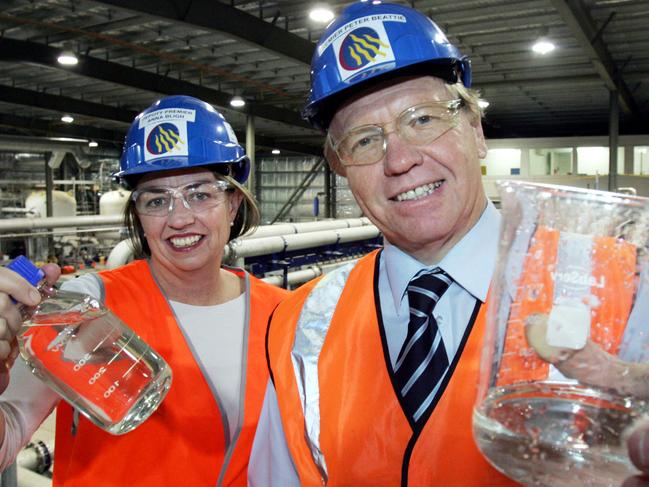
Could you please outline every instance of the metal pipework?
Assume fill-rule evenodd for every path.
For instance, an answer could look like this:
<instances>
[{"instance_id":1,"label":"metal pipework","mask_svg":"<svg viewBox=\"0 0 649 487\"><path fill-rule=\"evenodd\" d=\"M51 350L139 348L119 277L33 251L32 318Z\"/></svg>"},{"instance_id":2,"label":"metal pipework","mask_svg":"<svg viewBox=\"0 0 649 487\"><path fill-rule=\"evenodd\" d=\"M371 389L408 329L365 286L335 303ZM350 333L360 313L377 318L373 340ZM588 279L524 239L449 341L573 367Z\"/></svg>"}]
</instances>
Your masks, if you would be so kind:
<instances>
[{"instance_id":1,"label":"metal pipework","mask_svg":"<svg viewBox=\"0 0 649 487\"><path fill-rule=\"evenodd\" d=\"M367 218L356 218L358 219L330 220L312 222L279 224L260 226L252 233L231 241L225 248L223 260L231 262L239 258L278 252L285 250L294 250L327 244L340 243L376 237L379 233ZM132 258L133 250L129 238L118 243L109 254L107 261L108 268L115 268L126 263ZM298 243L304 244L303 240L293 238L302 235L313 235L318 234L312 237L306 237L307 245L297 247ZM349 230L360 230L360 232L346 232ZM286 248L288 240L291 249ZM258 242L254 244L250 242Z\"/></svg>"},{"instance_id":2,"label":"metal pipework","mask_svg":"<svg viewBox=\"0 0 649 487\"><path fill-rule=\"evenodd\" d=\"M342 228L350 228L371 225L370 220L364 217L360 218L316 221L311 222L289 223L283 223L259 226L255 231L239 238L242 239L253 239L271 236L305 233Z\"/></svg>"},{"instance_id":3,"label":"metal pipework","mask_svg":"<svg viewBox=\"0 0 649 487\"><path fill-rule=\"evenodd\" d=\"M358 258L351 259L329 264L317 265L311 266L307 268L294 271L287 273L286 278L286 282L288 286L304 283L314 278L327 273L343 265L350 263L357 262ZM282 286L284 282L284 279L282 275L273 275L262 278L263 281L276 286Z\"/></svg>"},{"instance_id":4,"label":"metal pipework","mask_svg":"<svg viewBox=\"0 0 649 487\"><path fill-rule=\"evenodd\" d=\"M290 272L286 276L286 282L289 286L300 283L306 282L322 274L322 269L318 266L312 266L308 268ZM284 282L284 278L281 274L272 276L264 277L262 280L275 286L282 286Z\"/></svg>"},{"instance_id":5,"label":"metal pipework","mask_svg":"<svg viewBox=\"0 0 649 487\"><path fill-rule=\"evenodd\" d=\"M337 229L298 234L267 237L232 241L225 247L223 259L227 261L233 261L240 258L271 254L320 246L376 238L380 232L373 224L360 227Z\"/></svg>"},{"instance_id":6,"label":"metal pipework","mask_svg":"<svg viewBox=\"0 0 649 487\"><path fill-rule=\"evenodd\" d=\"M123 215L91 215L89 216L56 217L42 218L26 218L4 219L0 220L0 233L28 230L38 228L83 227L98 225L108 225L123 224Z\"/></svg>"},{"instance_id":7,"label":"metal pipework","mask_svg":"<svg viewBox=\"0 0 649 487\"><path fill-rule=\"evenodd\" d=\"M100 227L94 228L86 228L82 230L77 228L64 230L36 232L20 233L5 233L7 234L0 233L0 239L16 238L40 237L54 235L58 236L67 235L74 235L88 233L96 234L97 233L118 232L124 227Z\"/></svg>"},{"instance_id":8,"label":"metal pipework","mask_svg":"<svg viewBox=\"0 0 649 487\"><path fill-rule=\"evenodd\" d=\"M82 227L96 225L108 225L123 224L123 215L113 215L69 216L65 217L0 219L0 232L21 231L38 228ZM296 223L286 223L260 226L253 232L240 238L244 239L258 238L276 235L302 233L339 228L348 228L371 225L368 218L356 218L354 219L330 220Z\"/></svg>"},{"instance_id":9,"label":"metal pipework","mask_svg":"<svg viewBox=\"0 0 649 487\"><path fill-rule=\"evenodd\" d=\"M51 468L53 462L54 450L53 444L40 441L30 443L22 450L19 453L16 461L19 466L41 474L47 471Z\"/></svg>"}]
</instances>

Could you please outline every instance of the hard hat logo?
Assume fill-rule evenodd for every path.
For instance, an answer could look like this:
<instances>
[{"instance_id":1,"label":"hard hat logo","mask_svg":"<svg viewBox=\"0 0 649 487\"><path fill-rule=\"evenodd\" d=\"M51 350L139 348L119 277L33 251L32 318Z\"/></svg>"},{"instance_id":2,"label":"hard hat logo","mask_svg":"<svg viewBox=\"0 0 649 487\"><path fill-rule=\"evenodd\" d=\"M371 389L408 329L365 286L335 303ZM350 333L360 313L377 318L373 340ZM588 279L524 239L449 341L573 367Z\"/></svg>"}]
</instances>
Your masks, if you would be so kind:
<instances>
[{"instance_id":1,"label":"hard hat logo","mask_svg":"<svg viewBox=\"0 0 649 487\"><path fill-rule=\"evenodd\" d=\"M146 136L146 146L147 150L145 159L148 160L154 157L165 155L187 155L187 149L186 138L181 137L179 127L171 123L166 123L154 126Z\"/></svg>"},{"instance_id":2,"label":"hard hat logo","mask_svg":"<svg viewBox=\"0 0 649 487\"><path fill-rule=\"evenodd\" d=\"M394 56L385 32L377 32L377 30L369 27L361 27L348 34L341 43L338 56L341 78L345 79L358 70L369 66L394 60Z\"/></svg>"},{"instance_id":3,"label":"hard hat logo","mask_svg":"<svg viewBox=\"0 0 649 487\"><path fill-rule=\"evenodd\" d=\"M407 22L404 16L388 16L384 19L379 16L367 16L345 25L332 34L327 41L323 42L322 47L332 45L334 52L338 53L337 64L340 80L344 81L367 69L371 69L378 65L389 63L393 64L395 58L391 44L383 23L384 20L396 22Z\"/></svg>"},{"instance_id":4,"label":"hard hat logo","mask_svg":"<svg viewBox=\"0 0 649 487\"><path fill-rule=\"evenodd\" d=\"M187 122L195 122L195 110L179 109L163 109L148 113L140 119L138 125L140 129L144 128L145 152L145 162L158 157L181 156L188 156L187 131Z\"/></svg>"}]
</instances>

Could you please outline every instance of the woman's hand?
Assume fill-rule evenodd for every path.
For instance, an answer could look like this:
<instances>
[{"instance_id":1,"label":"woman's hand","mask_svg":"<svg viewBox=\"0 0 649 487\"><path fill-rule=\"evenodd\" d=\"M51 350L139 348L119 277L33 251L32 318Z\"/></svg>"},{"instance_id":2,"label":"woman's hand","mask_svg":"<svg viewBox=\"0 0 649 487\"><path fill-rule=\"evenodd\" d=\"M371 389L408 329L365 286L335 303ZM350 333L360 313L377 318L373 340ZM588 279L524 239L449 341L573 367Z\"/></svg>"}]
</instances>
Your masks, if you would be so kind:
<instances>
[{"instance_id":1,"label":"woman's hand","mask_svg":"<svg viewBox=\"0 0 649 487\"><path fill-rule=\"evenodd\" d=\"M16 336L22 326L19 303L28 306L33 306L39 303L41 299L39 292L17 273L9 269L0 267L0 393L4 392L9 383L9 371L19 352ZM54 264L47 264L41 268L45 273L47 281L52 284L56 282L60 274L60 268Z\"/></svg>"}]
</instances>

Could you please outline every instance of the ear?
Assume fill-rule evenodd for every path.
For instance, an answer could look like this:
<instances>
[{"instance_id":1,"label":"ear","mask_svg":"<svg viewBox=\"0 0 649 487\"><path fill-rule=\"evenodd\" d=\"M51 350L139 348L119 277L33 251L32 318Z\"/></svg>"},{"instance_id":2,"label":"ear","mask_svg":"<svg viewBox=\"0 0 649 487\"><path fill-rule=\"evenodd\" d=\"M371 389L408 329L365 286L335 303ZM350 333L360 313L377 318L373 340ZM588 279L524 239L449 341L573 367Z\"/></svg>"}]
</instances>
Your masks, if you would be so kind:
<instances>
[{"instance_id":1,"label":"ear","mask_svg":"<svg viewBox=\"0 0 649 487\"><path fill-rule=\"evenodd\" d=\"M228 212L229 218L230 223L235 219L240 206L243 200L243 194L240 190L236 190L230 194L229 202L230 206L229 213Z\"/></svg>"},{"instance_id":2,"label":"ear","mask_svg":"<svg viewBox=\"0 0 649 487\"><path fill-rule=\"evenodd\" d=\"M346 178L346 169L341 163L336 153L330 143L328 137L324 147L324 155L332 171L341 176Z\"/></svg>"},{"instance_id":3,"label":"ear","mask_svg":"<svg viewBox=\"0 0 649 487\"><path fill-rule=\"evenodd\" d=\"M481 122L479 118L475 119L477 120L471 122L471 126L473 130L476 145L479 159L484 159L487 155L488 148L485 139Z\"/></svg>"}]
</instances>

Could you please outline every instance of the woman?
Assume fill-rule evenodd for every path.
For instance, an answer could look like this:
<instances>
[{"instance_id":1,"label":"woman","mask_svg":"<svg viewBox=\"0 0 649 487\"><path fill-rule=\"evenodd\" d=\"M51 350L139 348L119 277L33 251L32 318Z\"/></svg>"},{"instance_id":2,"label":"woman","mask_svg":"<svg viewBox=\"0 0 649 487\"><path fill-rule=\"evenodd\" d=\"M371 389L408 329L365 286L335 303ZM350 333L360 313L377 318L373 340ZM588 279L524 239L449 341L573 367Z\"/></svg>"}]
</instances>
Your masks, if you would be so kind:
<instances>
[{"instance_id":1,"label":"woman","mask_svg":"<svg viewBox=\"0 0 649 487\"><path fill-rule=\"evenodd\" d=\"M264 348L265 331L268 318L286 291L268 285L240 270L220 267L224 248L228 241L258 224L260 214L249 192L241 185L247 178L250 164L227 121L207 103L184 95L161 99L137 117L128 132L117 178L133 192L124 216L137 253L144 257L115 270L88 275L66 283L62 287L92 295L100 299L164 358L174 371L171 390L158 410L133 432L117 437L104 432L79 415L27 372L20 360L12 367L10 384L1 399L3 439L0 454L6 466L57 403L55 485L80 486L241 485L246 485L247 463L268 377ZM7 294L27 304L34 304L28 285L9 270L0 269L0 348L0 356L10 364L15 356L13 335L20 325L16 309ZM55 266L45 266L48 281L56 281L59 271Z\"/></svg>"}]
</instances>

